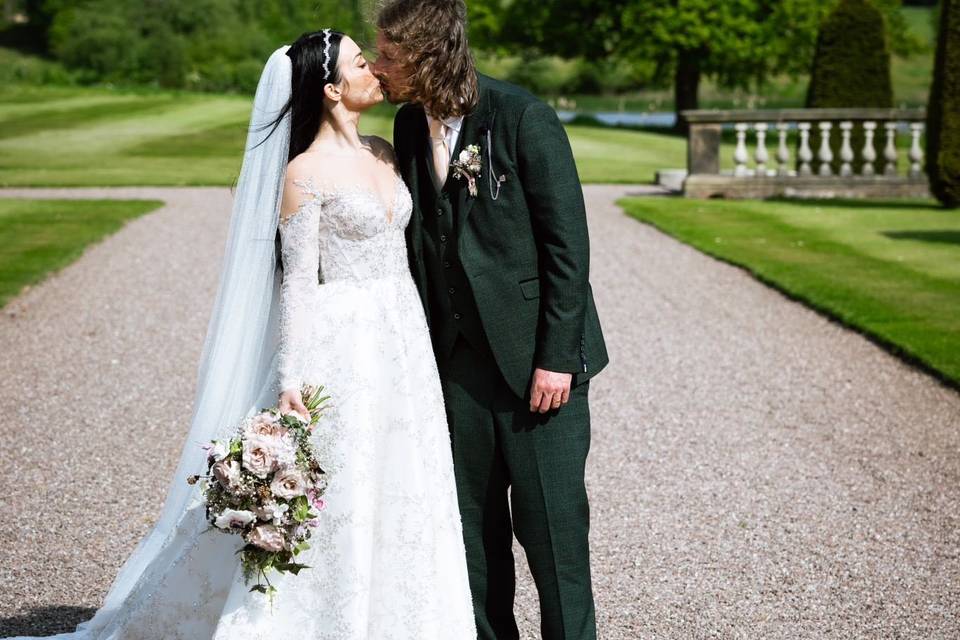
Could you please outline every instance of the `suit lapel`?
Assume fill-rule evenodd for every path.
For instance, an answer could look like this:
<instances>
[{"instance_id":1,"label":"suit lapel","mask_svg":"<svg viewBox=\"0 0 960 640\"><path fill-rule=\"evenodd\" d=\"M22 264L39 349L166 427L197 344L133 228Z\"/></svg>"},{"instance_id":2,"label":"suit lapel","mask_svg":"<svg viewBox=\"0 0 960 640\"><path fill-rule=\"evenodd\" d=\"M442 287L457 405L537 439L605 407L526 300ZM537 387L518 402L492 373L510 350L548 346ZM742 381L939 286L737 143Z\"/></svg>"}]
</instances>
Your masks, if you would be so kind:
<instances>
[{"instance_id":1,"label":"suit lapel","mask_svg":"<svg viewBox=\"0 0 960 640\"><path fill-rule=\"evenodd\" d=\"M415 140L415 168L420 178L418 187L422 188L426 187L433 197L437 194L436 187L435 172L432 165L432 152L429 142L429 131L423 107L418 107L418 113L416 129L413 133ZM420 193L416 195L420 199Z\"/></svg>"},{"instance_id":2,"label":"suit lapel","mask_svg":"<svg viewBox=\"0 0 960 640\"><path fill-rule=\"evenodd\" d=\"M490 108L488 93L481 87L479 102L475 110L465 117L463 123L453 155L452 161L457 159L461 151L473 143L479 147L482 163L480 175L477 179L478 196L471 196L465 179L454 178L452 167L448 176L446 188L451 192L456 188L456 198L458 217L457 235L459 236L466 219L475 201L484 195L485 189L485 181L490 178L486 175L488 170L486 142L486 131L491 127L493 114ZM450 181L456 182L455 187Z\"/></svg>"}]
</instances>

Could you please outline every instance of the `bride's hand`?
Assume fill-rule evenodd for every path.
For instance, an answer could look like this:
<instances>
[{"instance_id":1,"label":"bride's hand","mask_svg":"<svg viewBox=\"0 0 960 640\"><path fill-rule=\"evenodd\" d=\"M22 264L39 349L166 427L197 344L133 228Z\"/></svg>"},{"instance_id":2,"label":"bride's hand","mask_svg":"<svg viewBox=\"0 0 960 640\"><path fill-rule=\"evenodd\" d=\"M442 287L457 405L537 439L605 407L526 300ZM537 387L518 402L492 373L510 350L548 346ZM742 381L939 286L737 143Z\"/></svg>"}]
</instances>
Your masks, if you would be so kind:
<instances>
[{"instance_id":1,"label":"bride's hand","mask_svg":"<svg viewBox=\"0 0 960 640\"><path fill-rule=\"evenodd\" d=\"M278 408L281 414L284 415L293 412L300 414L305 420L310 421L310 416L309 412L303 403L301 392L295 389L291 389L281 393Z\"/></svg>"}]
</instances>

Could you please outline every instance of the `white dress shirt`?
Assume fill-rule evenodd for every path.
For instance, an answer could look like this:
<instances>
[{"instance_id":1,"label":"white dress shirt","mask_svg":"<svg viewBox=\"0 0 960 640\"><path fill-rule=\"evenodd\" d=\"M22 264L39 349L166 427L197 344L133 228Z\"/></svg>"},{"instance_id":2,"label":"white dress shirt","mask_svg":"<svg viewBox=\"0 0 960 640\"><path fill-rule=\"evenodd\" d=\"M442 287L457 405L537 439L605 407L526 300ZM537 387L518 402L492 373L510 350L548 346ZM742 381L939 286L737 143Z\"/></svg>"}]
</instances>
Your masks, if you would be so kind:
<instances>
[{"instance_id":1,"label":"white dress shirt","mask_svg":"<svg viewBox=\"0 0 960 640\"><path fill-rule=\"evenodd\" d=\"M464 117L463 115L446 118L442 121L446 128L446 142L450 155L450 159L453 160L453 153L459 137ZM428 133L430 128L431 122L435 120L429 113L425 112L428 126Z\"/></svg>"}]
</instances>

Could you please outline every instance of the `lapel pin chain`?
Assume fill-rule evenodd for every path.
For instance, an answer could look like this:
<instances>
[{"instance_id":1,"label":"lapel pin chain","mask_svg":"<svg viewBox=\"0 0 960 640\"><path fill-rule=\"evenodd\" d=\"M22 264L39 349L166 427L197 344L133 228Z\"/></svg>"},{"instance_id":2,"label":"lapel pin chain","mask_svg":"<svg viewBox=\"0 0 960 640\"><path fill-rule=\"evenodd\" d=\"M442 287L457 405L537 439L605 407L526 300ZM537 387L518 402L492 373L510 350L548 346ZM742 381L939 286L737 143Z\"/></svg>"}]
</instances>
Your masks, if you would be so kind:
<instances>
[{"instance_id":1,"label":"lapel pin chain","mask_svg":"<svg viewBox=\"0 0 960 640\"><path fill-rule=\"evenodd\" d=\"M506 181L506 176L502 174L498 177L494 177L495 173L493 168L492 155L492 144L491 127L487 127L486 131L487 141L488 165L491 179L488 184L490 193L492 200L496 201L498 199L502 183ZM496 184L496 190L494 193L494 181Z\"/></svg>"}]
</instances>

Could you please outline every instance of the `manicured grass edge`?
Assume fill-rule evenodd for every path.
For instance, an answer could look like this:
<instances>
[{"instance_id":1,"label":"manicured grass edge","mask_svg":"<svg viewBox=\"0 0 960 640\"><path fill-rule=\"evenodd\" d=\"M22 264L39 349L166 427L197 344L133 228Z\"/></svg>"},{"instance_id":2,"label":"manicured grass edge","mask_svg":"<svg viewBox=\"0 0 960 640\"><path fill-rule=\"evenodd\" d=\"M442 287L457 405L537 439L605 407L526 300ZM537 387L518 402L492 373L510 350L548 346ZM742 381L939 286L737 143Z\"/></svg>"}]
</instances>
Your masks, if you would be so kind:
<instances>
[{"instance_id":1,"label":"manicured grass edge","mask_svg":"<svg viewBox=\"0 0 960 640\"><path fill-rule=\"evenodd\" d=\"M705 246L689 242L650 220L642 219L629 211L629 202L638 199L629 197L617 200L616 205L622 209L624 214L640 223L648 225L678 241L691 247L715 259L745 271L758 281L777 291L792 301L799 302L837 324L857 333L901 360L936 379L945 386L956 391L960 391L960 380L935 367L906 347L872 330L868 327L847 320L837 311L757 271L748 264L716 252Z\"/></svg>"},{"instance_id":2,"label":"manicured grass edge","mask_svg":"<svg viewBox=\"0 0 960 640\"><path fill-rule=\"evenodd\" d=\"M47 202L66 202L72 205L80 203L91 203L98 204L103 203L132 205L142 209L137 213L125 219L114 229L104 234L95 240L79 246L65 253L59 262L32 277L26 281L14 292L8 295L0 295L0 311L5 310L29 290L40 285L50 278L77 262L87 251L105 241L120 231L129 223L153 212L166 205L165 201L150 199L76 199L57 197L42 198L38 197L16 197L5 195L0 188L0 199L7 200L30 202L42 201Z\"/></svg>"}]
</instances>

